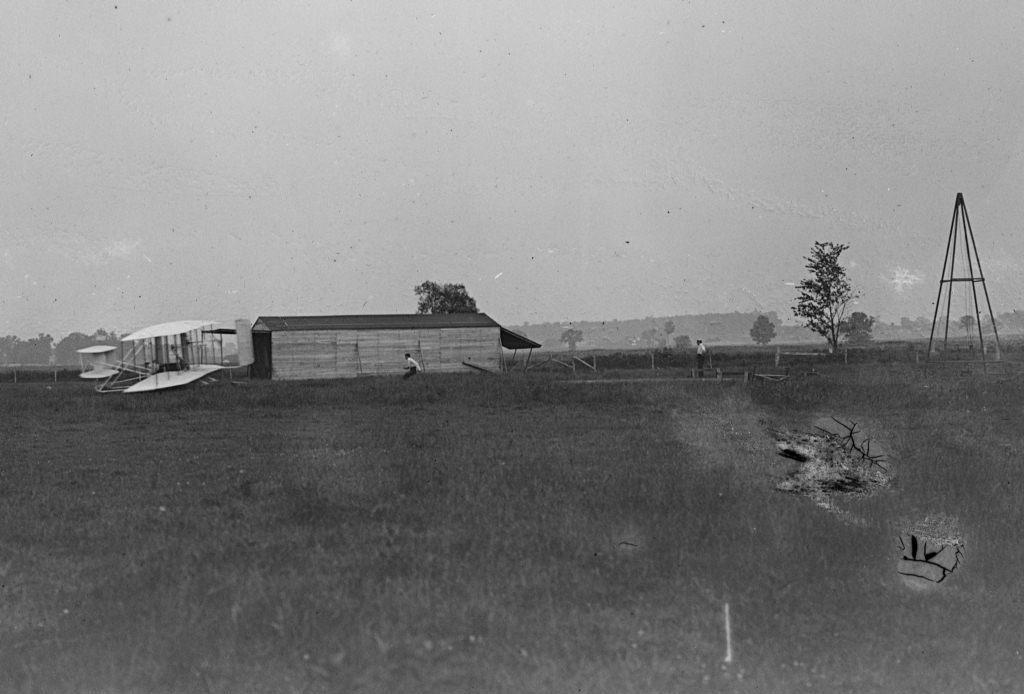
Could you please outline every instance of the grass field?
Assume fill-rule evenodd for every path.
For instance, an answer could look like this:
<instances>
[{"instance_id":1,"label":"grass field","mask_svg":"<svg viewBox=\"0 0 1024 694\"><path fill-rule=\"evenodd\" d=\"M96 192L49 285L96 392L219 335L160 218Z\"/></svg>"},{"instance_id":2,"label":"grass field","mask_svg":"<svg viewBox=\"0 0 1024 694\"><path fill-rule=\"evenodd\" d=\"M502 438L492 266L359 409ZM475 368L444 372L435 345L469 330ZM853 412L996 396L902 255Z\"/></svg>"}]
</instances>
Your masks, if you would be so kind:
<instances>
[{"instance_id":1,"label":"grass field","mask_svg":"<svg viewBox=\"0 0 1024 694\"><path fill-rule=\"evenodd\" d=\"M214 387L141 396L95 395L84 382L0 384L0 692L796 692L1024 692L1024 555L1021 551L1024 382L1008 379L962 379L897 364L828 368L817 378L751 385L676 380L594 384L546 375L456 376ZM896 480L886 493L848 503L867 524L847 525L804 498L773 490L791 464L776 453L771 428L806 428L823 414L854 418L886 449ZM906 587L895 571L901 519L937 512L956 516L963 527L967 562L941 585L924 592ZM733 662L725 663L724 604L730 604Z\"/></svg>"}]
</instances>

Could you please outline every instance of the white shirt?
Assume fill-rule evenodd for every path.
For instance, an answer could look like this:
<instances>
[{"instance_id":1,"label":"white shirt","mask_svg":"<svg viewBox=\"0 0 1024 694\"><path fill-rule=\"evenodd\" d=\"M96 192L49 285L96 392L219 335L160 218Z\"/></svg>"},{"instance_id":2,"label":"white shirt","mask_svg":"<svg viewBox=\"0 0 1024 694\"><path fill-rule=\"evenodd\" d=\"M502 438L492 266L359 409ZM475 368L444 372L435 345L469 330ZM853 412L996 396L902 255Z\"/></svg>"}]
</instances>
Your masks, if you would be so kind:
<instances>
[{"instance_id":1,"label":"white shirt","mask_svg":"<svg viewBox=\"0 0 1024 694\"><path fill-rule=\"evenodd\" d=\"M407 357L407 367L414 367L418 372L422 370L418 362L411 357Z\"/></svg>"},{"instance_id":2,"label":"white shirt","mask_svg":"<svg viewBox=\"0 0 1024 694\"><path fill-rule=\"evenodd\" d=\"M697 354L702 355L706 354L706 349L704 344L702 343L697 345Z\"/></svg>"}]
</instances>

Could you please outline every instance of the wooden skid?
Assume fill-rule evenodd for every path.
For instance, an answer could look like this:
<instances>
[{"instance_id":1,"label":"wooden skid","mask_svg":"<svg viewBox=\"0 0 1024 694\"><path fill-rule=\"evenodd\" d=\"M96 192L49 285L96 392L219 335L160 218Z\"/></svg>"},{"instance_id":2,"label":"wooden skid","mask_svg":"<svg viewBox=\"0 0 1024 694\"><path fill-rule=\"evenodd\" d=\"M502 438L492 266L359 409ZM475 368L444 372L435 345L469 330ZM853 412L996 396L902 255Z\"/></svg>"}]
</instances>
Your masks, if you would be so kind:
<instances>
[{"instance_id":1,"label":"wooden skid","mask_svg":"<svg viewBox=\"0 0 1024 694\"><path fill-rule=\"evenodd\" d=\"M489 373L497 373L492 370L479 365L468 361L465 361L461 363L465 366L478 371Z\"/></svg>"}]
</instances>

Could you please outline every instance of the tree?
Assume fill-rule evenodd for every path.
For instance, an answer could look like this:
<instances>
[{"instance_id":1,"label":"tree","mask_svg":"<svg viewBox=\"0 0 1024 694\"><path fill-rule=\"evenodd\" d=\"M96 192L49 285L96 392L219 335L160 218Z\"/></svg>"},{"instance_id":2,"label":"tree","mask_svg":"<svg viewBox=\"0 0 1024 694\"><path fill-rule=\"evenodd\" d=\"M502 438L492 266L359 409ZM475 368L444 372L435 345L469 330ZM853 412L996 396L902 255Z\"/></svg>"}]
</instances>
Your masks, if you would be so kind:
<instances>
[{"instance_id":1,"label":"tree","mask_svg":"<svg viewBox=\"0 0 1024 694\"><path fill-rule=\"evenodd\" d=\"M1024 331L1024 314L1019 313L1016 309L1011 312L1006 312L999 314L996 324L999 329L1008 328L1011 333L1018 333Z\"/></svg>"},{"instance_id":2,"label":"tree","mask_svg":"<svg viewBox=\"0 0 1024 694\"><path fill-rule=\"evenodd\" d=\"M681 350L690 349L693 345L692 341L689 335L677 335L674 339L675 344L677 349Z\"/></svg>"},{"instance_id":3,"label":"tree","mask_svg":"<svg viewBox=\"0 0 1024 694\"><path fill-rule=\"evenodd\" d=\"M581 330L570 328L562 332L561 342L567 344L571 351L575 351L577 344L583 341L583 334Z\"/></svg>"},{"instance_id":4,"label":"tree","mask_svg":"<svg viewBox=\"0 0 1024 694\"><path fill-rule=\"evenodd\" d=\"M796 287L800 292L797 303L792 309L795 315L802 320L804 326L825 338L831 353L837 349L840 333L839 327L843 320L849 303L859 296L859 292L853 289L844 269L839 263L839 256L849 245L830 242L815 242L810 255L804 259L808 261L806 268L811 272L811 276L801 281Z\"/></svg>"},{"instance_id":5,"label":"tree","mask_svg":"<svg viewBox=\"0 0 1024 694\"><path fill-rule=\"evenodd\" d=\"M648 347L653 349L657 345L658 339L658 329L653 327L643 331L640 336L641 341L645 343Z\"/></svg>"},{"instance_id":6,"label":"tree","mask_svg":"<svg viewBox=\"0 0 1024 694\"><path fill-rule=\"evenodd\" d=\"M13 335L8 335L0 338L0 363L8 364L9 363L14 363L14 353L17 345L20 341L18 337Z\"/></svg>"},{"instance_id":7,"label":"tree","mask_svg":"<svg viewBox=\"0 0 1024 694\"><path fill-rule=\"evenodd\" d=\"M996 319L992 319L985 321L983 319L982 327L981 329L983 334L993 334L995 331L1003 328L1003 323Z\"/></svg>"},{"instance_id":8,"label":"tree","mask_svg":"<svg viewBox=\"0 0 1024 694\"><path fill-rule=\"evenodd\" d=\"M447 283L442 285L431 281L425 281L413 289L418 298L417 314L428 314L474 313L478 312L475 300L469 296L464 285Z\"/></svg>"},{"instance_id":9,"label":"tree","mask_svg":"<svg viewBox=\"0 0 1024 694\"><path fill-rule=\"evenodd\" d=\"M47 365L51 363L53 339L50 335L39 333L37 337L22 341L18 339L14 346L10 361L16 364Z\"/></svg>"},{"instance_id":10,"label":"tree","mask_svg":"<svg viewBox=\"0 0 1024 694\"><path fill-rule=\"evenodd\" d=\"M872 341L872 327L876 319L858 311L851 314L849 318L843 321L840 326L840 332L846 335L846 340L849 345L856 346L864 346Z\"/></svg>"},{"instance_id":11,"label":"tree","mask_svg":"<svg viewBox=\"0 0 1024 694\"><path fill-rule=\"evenodd\" d=\"M971 334L976 323L976 320L974 316L968 314L961 317L958 321L958 325L969 335Z\"/></svg>"},{"instance_id":12,"label":"tree","mask_svg":"<svg viewBox=\"0 0 1024 694\"><path fill-rule=\"evenodd\" d=\"M76 350L95 344L89 336L79 332L72 332L60 340L54 347L54 354L55 364L65 366L78 364L80 360Z\"/></svg>"},{"instance_id":13,"label":"tree","mask_svg":"<svg viewBox=\"0 0 1024 694\"><path fill-rule=\"evenodd\" d=\"M90 336L79 332L72 332L54 345L54 363L58 365L78 365L81 359L76 350L86 347L96 345L107 345L116 346L120 343L117 335L114 331L109 332L103 329L99 329Z\"/></svg>"},{"instance_id":14,"label":"tree","mask_svg":"<svg viewBox=\"0 0 1024 694\"><path fill-rule=\"evenodd\" d=\"M776 337L776 330L774 325L766 315L759 315L750 331L750 336L755 343L761 345L767 345L772 339Z\"/></svg>"}]
</instances>

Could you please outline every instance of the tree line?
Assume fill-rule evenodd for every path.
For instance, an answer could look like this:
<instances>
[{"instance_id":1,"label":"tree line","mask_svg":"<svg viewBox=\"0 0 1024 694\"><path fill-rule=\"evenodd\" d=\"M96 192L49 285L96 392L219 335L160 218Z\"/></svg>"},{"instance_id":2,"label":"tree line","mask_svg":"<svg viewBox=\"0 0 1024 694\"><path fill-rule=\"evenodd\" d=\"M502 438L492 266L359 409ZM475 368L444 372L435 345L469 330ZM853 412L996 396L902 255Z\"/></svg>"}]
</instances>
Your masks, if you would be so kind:
<instances>
[{"instance_id":1,"label":"tree line","mask_svg":"<svg viewBox=\"0 0 1024 694\"><path fill-rule=\"evenodd\" d=\"M99 329L89 335L74 331L57 342L50 334L39 333L36 337L25 339L12 335L0 336L0 364L11 365L75 366L81 364L77 349L100 344L118 345L121 337L116 332Z\"/></svg>"},{"instance_id":2,"label":"tree line","mask_svg":"<svg viewBox=\"0 0 1024 694\"><path fill-rule=\"evenodd\" d=\"M852 285L838 259L849 246L841 243L815 242L810 255L806 257L809 276L797 285L797 304L791 308L805 327L824 338L830 351L838 349L841 341L850 346L864 346L872 341L876 318L860 311L847 314L848 306L861 294ZM116 332L99 329L89 335L76 331L56 342L51 335L40 333L35 338L24 339L11 335L0 338L0 364L72 366L81 363L77 350L88 346L106 344L117 346L122 338ZM433 282L428 280L412 288L417 299L417 314L479 312L476 303L462 284ZM676 333L675 321L669 320L662 325L649 327L635 338L636 346L652 349L690 349L694 343L689 335ZM766 315L758 315L749 331L752 342L761 345L768 345L777 335L776 324ZM1010 313L1000 314L993 326L983 325L982 332L1006 326L1024 331L1024 314ZM583 331L574 326L563 330L560 341L574 351L586 338ZM975 317L967 315L949 321L970 336L977 329ZM906 330L929 330L931 320L902 318L900 328ZM944 324L946 316L941 316L938 322Z\"/></svg>"}]
</instances>

